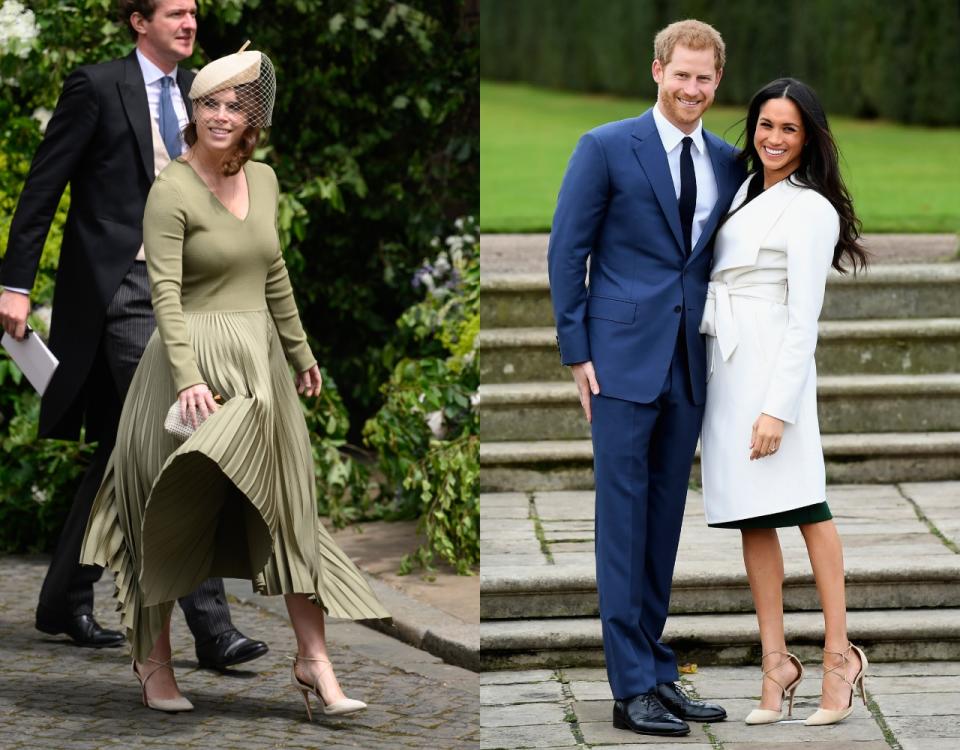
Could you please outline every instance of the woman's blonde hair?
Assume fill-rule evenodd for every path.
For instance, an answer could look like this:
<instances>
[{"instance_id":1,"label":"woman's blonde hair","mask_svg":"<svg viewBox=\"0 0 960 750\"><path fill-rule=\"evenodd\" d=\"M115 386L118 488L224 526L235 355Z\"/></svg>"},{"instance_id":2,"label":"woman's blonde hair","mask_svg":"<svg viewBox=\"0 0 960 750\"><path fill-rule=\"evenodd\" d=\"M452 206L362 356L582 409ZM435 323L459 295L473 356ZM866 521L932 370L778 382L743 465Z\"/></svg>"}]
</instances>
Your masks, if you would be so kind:
<instances>
[{"instance_id":1,"label":"woman's blonde hair","mask_svg":"<svg viewBox=\"0 0 960 750\"><path fill-rule=\"evenodd\" d=\"M665 67L671 60L675 47L679 44L694 50L701 50L713 47L714 53L716 70L722 69L725 63L725 45L719 32L708 24L694 19L687 19L672 23L657 33L654 42L654 49L655 59L659 60L661 65Z\"/></svg>"}]
</instances>

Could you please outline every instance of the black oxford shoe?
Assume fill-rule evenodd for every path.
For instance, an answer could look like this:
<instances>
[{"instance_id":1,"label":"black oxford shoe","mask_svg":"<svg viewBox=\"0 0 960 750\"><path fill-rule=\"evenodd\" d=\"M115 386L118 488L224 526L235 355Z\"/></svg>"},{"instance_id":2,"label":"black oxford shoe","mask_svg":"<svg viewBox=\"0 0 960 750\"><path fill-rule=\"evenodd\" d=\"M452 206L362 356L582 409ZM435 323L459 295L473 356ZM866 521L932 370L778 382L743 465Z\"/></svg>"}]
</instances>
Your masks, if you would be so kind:
<instances>
[{"instance_id":1,"label":"black oxford shoe","mask_svg":"<svg viewBox=\"0 0 960 750\"><path fill-rule=\"evenodd\" d=\"M665 707L677 716L686 721L709 722L723 721L727 716L726 711L721 706L694 699L687 695L681 686L676 683L662 683L657 685L656 694Z\"/></svg>"},{"instance_id":2,"label":"black oxford shoe","mask_svg":"<svg viewBox=\"0 0 960 750\"><path fill-rule=\"evenodd\" d=\"M122 632L102 628L91 614L84 614L58 619L51 619L38 614L36 621L36 628L42 632L53 635L66 634L71 638L75 645L83 647L100 648L117 647L124 643L125 637Z\"/></svg>"},{"instance_id":3,"label":"black oxford shoe","mask_svg":"<svg viewBox=\"0 0 960 750\"><path fill-rule=\"evenodd\" d=\"M260 657L268 652L268 647L266 643L248 638L235 629L231 629L210 640L197 644L196 649L197 656L200 667L209 669L222 670L235 665L251 661Z\"/></svg>"},{"instance_id":4,"label":"black oxford shoe","mask_svg":"<svg viewBox=\"0 0 960 750\"><path fill-rule=\"evenodd\" d=\"M680 736L689 734L690 727L666 708L657 696L655 690L629 699L615 701L613 712L613 724L615 728L630 730L639 734L670 736Z\"/></svg>"}]
</instances>

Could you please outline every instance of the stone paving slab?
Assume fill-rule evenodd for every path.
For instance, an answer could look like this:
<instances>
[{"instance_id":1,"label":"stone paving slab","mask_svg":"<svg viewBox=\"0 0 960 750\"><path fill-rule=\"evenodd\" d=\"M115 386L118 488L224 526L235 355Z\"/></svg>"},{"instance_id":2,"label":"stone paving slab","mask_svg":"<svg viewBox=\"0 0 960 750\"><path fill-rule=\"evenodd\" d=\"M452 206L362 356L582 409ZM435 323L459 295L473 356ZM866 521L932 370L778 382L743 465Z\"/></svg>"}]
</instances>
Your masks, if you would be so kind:
<instances>
[{"instance_id":1,"label":"stone paving slab","mask_svg":"<svg viewBox=\"0 0 960 750\"><path fill-rule=\"evenodd\" d=\"M911 738L900 741L902 750L956 750L958 744L955 738Z\"/></svg>"},{"instance_id":2,"label":"stone paving slab","mask_svg":"<svg viewBox=\"0 0 960 750\"><path fill-rule=\"evenodd\" d=\"M479 747L478 675L444 663L438 658L355 623L328 620L327 634L332 657L345 692L370 704L368 711L344 718L315 716L315 722L307 722L300 695L289 686L289 664L285 657L296 650L290 623L274 611L248 604L231 604L234 622L245 634L268 641L270 653L225 675L197 668L190 634L177 608L173 618L174 665L181 688L196 706L196 711L172 716L143 708L126 647L99 650L74 648L64 636L44 636L33 629L33 609L47 562L44 557L0 557L0 657L4 666L0 682L0 747L4 750L79 750L83 748L228 748L235 750L270 748L453 748ZM119 627L111 594L113 586L108 573L96 587L95 614L104 627ZM283 600L272 598L281 609Z\"/></svg>"},{"instance_id":3,"label":"stone paving slab","mask_svg":"<svg viewBox=\"0 0 960 750\"><path fill-rule=\"evenodd\" d=\"M484 750L494 750L518 748L548 748L553 749L578 747L577 741L570 728L566 723L560 724L554 724L516 727L484 727L481 731L481 742L480 747Z\"/></svg>"},{"instance_id":4,"label":"stone paving slab","mask_svg":"<svg viewBox=\"0 0 960 750\"><path fill-rule=\"evenodd\" d=\"M565 721L565 711L559 703L526 703L528 704L502 706L495 712L489 712L481 715L481 727L522 726L533 725L554 724Z\"/></svg>"},{"instance_id":5,"label":"stone paving slab","mask_svg":"<svg viewBox=\"0 0 960 750\"><path fill-rule=\"evenodd\" d=\"M485 735L485 748L565 747L650 750L679 746L687 750L814 750L818 748L841 750L886 750L897 745L903 750L956 750L960 745L960 662L902 662L872 666L865 683L873 708L864 707L857 696L852 717L834 726L806 728L801 721L818 706L822 671L818 664L809 664L794 707L794 718L774 725L751 727L741 721L759 700L760 672L756 667L704 667L682 677L696 695L719 702L728 710L728 721L705 724L691 723L691 736L667 740L612 728L612 701L604 670L589 668L554 670L528 670L520 673L498 672L482 675L488 684L512 679L533 680L540 676L556 699L537 703L483 705L480 720L488 728L499 722L531 721L550 712L555 721L525 726ZM917 681L928 677L924 693L915 692ZM524 695L531 695L532 682L522 685ZM892 745L885 738L882 723L889 729ZM569 744L545 745L547 738ZM881 689L875 694L870 688L878 682ZM581 742L568 740L571 735Z\"/></svg>"},{"instance_id":6,"label":"stone paving slab","mask_svg":"<svg viewBox=\"0 0 960 750\"><path fill-rule=\"evenodd\" d=\"M480 701L482 706L516 705L526 703L540 703L546 701L556 701L562 699L563 695L562 686L558 681L547 681L537 683L484 685L480 685Z\"/></svg>"},{"instance_id":7,"label":"stone paving slab","mask_svg":"<svg viewBox=\"0 0 960 750\"><path fill-rule=\"evenodd\" d=\"M637 743L638 738L642 739L644 736L630 731L614 728L609 718L601 722L580 723L579 726L584 739L588 745L605 744ZM690 745L703 745L711 742L702 724L692 723L690 734L680 737L671 738L670 743L684 748ZM659 742L663 743L663 738L659 738Z\"/></svg>"}]
</instances>

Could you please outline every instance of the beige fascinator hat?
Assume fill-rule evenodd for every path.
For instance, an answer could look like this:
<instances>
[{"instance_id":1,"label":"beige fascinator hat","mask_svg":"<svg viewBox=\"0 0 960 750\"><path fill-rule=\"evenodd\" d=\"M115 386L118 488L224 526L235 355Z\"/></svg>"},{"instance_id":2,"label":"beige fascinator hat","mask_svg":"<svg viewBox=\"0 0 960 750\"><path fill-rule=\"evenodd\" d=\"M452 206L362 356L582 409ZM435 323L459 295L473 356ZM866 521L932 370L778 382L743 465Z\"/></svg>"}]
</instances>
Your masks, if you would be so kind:
<instances>
[{"instance_id":1,"label":"beige fascinator hat","mask_svg":"<svg viewBox=\"0 0 960 750\"><path fill-rule=\"evenodd\" d=\"M189 95L193 104L195 118L198 111L198 102L214 94L229 89L234 89L240 108L247 114L248 125L255 127L267 127L271 125L276 89L276 82L274 68L269 58L261 52L245 50L251 42L247 41L238 52L212 61L202 68L194 79Z\"/></svg>"}]
</instances>

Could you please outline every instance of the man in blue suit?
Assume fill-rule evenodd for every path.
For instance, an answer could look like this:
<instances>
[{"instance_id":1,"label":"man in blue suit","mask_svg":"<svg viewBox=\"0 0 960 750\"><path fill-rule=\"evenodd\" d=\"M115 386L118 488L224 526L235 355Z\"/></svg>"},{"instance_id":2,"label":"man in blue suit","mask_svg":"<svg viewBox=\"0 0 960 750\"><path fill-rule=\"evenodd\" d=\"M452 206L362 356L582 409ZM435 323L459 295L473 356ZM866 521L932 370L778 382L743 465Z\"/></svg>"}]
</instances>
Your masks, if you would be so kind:
<instances>
[{"instance_id":1,"label":"man in blue suit","mask_svg":"<svg viewBox=\"0 0 960 750\"><path fill-rule=\"evenodd\" d=\"M652 72L658 87L657 105L637 118L602 125L582 136L571 158L559 194L548 251L550 283L562 363L571 367L586 418L591 422L596 486L596 566L606 665L614 698L613 725L645 734L684 735L691 731L684 720L717 721L727 717L722 707L690 699L676 684L679 676L673 651L659 640L664 629L692 459L700 429L706 388L704 340L698 330L705 302L715 231L745 175L734 148L701 127L701 115L713 102L726 55L722 38L710 25L688 19L667 26L656 36ZM589 257L589 288L584 284Z\"/></svg>"}]
</instances>

